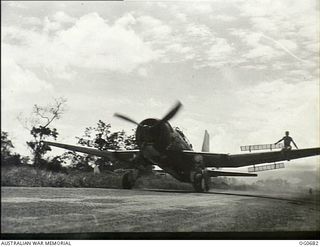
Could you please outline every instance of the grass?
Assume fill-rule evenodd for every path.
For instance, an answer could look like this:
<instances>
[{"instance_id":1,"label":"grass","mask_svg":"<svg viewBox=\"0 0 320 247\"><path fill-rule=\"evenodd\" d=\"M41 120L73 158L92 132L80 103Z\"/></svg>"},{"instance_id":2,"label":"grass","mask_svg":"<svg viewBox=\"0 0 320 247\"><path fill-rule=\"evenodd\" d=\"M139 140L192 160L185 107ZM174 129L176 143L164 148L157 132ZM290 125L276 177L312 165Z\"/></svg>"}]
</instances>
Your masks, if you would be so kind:
<instances>
[{"instance_id":1,"label":"grass","mask_svg":"<svg viewBox=\"0 0 320 247\"><path fill-rule=\"evenodd\" d=\"M69 170L66 172L54 172L29 166L6 166L1 168L1 186L39 187L77 187L100 188L121 188L122 182L121 178L122 178L121 174L113 174L102 172L99 174L95 174L92 172L88 172L73 170ZM193 188L190 184L180 182L168 175L164 176L154 175L149 175L138 178L135 184L134 188L168 189L189 190Z\"/></svg>"},{"instance_id":2,"label":"grass","mask_svg":"<svg viewBox=\"0 0 320 247\"><path fill-rule=\"evenodd\" d=\"M93 174L93 172L68 171L67 173L55 172L44 170L29 166L14 166L10 167L1 167L1 186L14 186L37 187L80 187L119 188L121 185L121 176L114 175L108 174Z\"/></svg>"},{"instance_id":3,"label":"grass","mask_svg":"<svg viewBox=\"0 0 320 247\"><path fill-rule=\"evenodd\" d=\"M138 178L135 184L135 187L138 188L159 189L163 189L182 190L193 190L193 188L191 184L187 183L183 183L178 181L169 175L167 173L165 176L159 175L153 175L145 176Z\"/></svg>"},{"instance_id":4,"label":"grass","mask_svg":"<svg viewBox=\"0 0 320 247\"><path fill-rule=\"evenodd\" d=\"M95 174L92 172L79 171L70 169L66 172L54 172L43 169L36 168L28 165L22 165L20 166L5 166L1 167L1 186L41 187L76 187L99 188L121 188L122 184L122 178L121 174L113 174L102 172L99 174ZM245 184L234 178L220 177L216 178L212 178L210 187L217 189L237 190L246 191L257 191L255 190L272 192L287 191L306 191L310 188L302 188L294 186L284 180L275 179L263 180L259 180L255 183L251 184ZM192 184L186 183L182 183L173 178L169 175L152 174L147 176L139 177L136 182L134 188L162 189L183 190L193 190Z\"/></svg>"}]
</instances>

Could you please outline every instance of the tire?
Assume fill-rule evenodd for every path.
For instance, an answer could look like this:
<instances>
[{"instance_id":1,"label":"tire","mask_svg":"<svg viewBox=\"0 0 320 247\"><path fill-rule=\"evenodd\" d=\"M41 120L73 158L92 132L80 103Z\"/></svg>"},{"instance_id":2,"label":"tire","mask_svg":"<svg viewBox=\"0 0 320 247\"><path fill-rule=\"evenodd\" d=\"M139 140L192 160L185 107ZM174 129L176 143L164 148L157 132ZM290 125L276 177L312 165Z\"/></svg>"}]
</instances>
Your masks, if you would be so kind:
<instances>
[{"instance_id":1,"label":"tire","mask_svg":"<svg viewBox=\"0 0 320 247\"><path fill-rule=\"evenodd\" d=\"M200 193L205 191L205 181L203 175L201 173L197 173L194 175L194 179L193 186L195 190L195 191Z\"/></svg>"},{"instance_id":2,"label":"tire","mask_svg":"<svg viewBox=\"0 0 320 247\"><path fill-rule=\"evenodd\" d=\"M207 192L208 192L210 188L209 184L210 186L210 176L209 178L208 174L205 173L203 177L204 177L205 185L204 189L206 193Z\"/></svg>"},{"instance_id":3,"label":"tire","mask_svg":"<svg viewBox=\"0 0 320 247\"><path fill-rule=\"evenodd\" d=\"M203 192L207 192L209 189L209 185L208 181L204 175L200 173L196 173L194 176L194 179L193 186L196 192L202 193Z\"/></svg>"},{"instance_id":4,"label":"tire","mask_svg":"<svg viewBox=\"0 0 320 247\"><path fill-rule=\"evenodd\" d=\"M205 191L208 192L210 188L209 185L208 181L207 183L206 181L205 187Z\"/></svg>"},{"instance_id":5,"label":"tire","mask_svg":"<svg viewBox=\"0 0 320 247\"><path fill-rule=\"evenodd\" d=\"M124 174L122 178L122 188L125 189L132 189L133 185L134 187L135 181L133 175L131 172L128 172Z\"/></svg>"}]
</instances>

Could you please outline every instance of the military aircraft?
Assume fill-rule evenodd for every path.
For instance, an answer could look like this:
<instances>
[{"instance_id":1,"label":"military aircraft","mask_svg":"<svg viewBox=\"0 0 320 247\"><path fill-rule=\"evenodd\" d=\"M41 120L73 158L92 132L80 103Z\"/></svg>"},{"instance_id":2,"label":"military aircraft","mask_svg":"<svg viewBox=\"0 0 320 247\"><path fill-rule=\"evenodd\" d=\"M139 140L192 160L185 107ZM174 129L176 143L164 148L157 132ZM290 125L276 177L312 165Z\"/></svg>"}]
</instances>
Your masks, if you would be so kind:
<instances>
[{"instance_id":1,"label":"military aircraft","mask_svg":"<svg viewBox=\"0 0 320 247\"><path fill-rule=\"evenodd\" d=\"M179 129L171 127L168 121L174 117L182 106L181 102L177 102L175 106L161 119L152 118L148 118L139 123L124 115L116 113L113 115L137 126L135 135L139 150L126 150L122 151L114 150L101 150L46 141L44 143L48 145L106 158L115 162L120 162L124 164L129 168L122 178L122 187L125 189L132 189L137 176L134 176L132 171L141 171L144 167L156 165L175 178L180 181L191 183L197 192L204 192L209 190L209 183L210 177L225 176L258 176L254 173L233 172L218 170L221 168L236 168L258 164L282 161L312 156L320 154L320 148L310 148L306 149L274 151L231 155L222 153L213 153L209 152L209 136L206 130L201 153L194 151L191 145L185 136Z\"/></svg>"}]
</instances>

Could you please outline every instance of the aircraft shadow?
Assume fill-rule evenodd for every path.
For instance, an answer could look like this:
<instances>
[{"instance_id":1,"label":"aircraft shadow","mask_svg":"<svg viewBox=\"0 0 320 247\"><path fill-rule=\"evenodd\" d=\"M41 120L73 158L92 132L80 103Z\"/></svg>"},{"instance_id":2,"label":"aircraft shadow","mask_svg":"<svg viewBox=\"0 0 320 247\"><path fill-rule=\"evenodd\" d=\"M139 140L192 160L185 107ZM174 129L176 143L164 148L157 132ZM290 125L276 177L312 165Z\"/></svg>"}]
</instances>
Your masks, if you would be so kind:
<instances>
[{"instance_id":1,"label":"aircraft shadow","mask_svg":"<svg viewBox=\"0 0 320 247\"><path fill-rule=\"evenodd\" d=\"M149 191L154 192L173 193L196 193L195 191L191 190L175 190L159 189L138 189L136 190Z\"/></svg>"},{"instance_id":2,"label":"aircraft shadow","mask_svg":"<svg viewBox=\"0 0 320 247\"><path fill-rule=\"evenodd\" d=\"M200 193L190 190L176 190L156 189L142 189L140 190L146 191L150 191L160 193L174 193L193 194L199 194L204 195L202 194L211 195L226 195L244 197L248 197L257 198L268 199L285 201L290 202L296 204L311 203L315 203L311 201L305 201L289 198L277 197L273 196L261 195L256 195L240 193L224 192L216 192L211 191Z\"/></svg>"}]
</instances>

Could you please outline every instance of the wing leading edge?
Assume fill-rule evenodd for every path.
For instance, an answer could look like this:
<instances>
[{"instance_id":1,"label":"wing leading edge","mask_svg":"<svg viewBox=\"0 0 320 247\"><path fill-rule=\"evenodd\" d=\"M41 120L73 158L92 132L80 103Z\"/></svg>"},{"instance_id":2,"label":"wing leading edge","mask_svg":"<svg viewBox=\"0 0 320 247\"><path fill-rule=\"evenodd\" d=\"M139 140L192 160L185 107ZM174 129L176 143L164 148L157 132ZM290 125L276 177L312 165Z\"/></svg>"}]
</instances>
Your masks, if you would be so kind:
<instances>
[{"instance_id":1,"label":"wing leading edge","mask_svg":"<svg viewBox=\"0 0 320 247\"><path fill-rule=\"evenodd\" d=\"M133 159L139 152L139 150L127 150L123 151L107 150L100 150L93 148L82 147L71 145L59 143L44 141L42 142L46 144L47 145L74 151L88 154L93 155L100 157L103 157L108 158L113 161L119 160L122 161L129 161Z\"/></svg>"}]
</instances>

